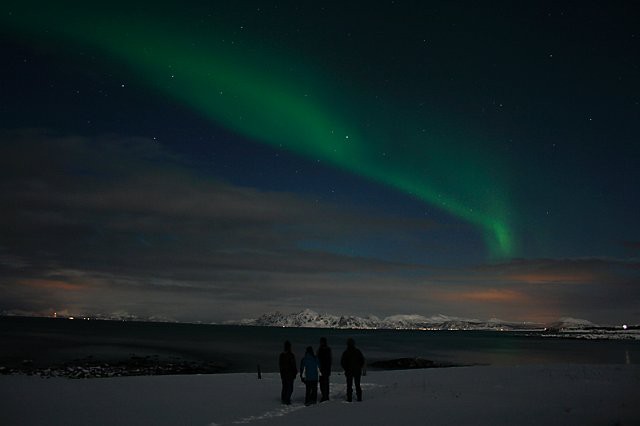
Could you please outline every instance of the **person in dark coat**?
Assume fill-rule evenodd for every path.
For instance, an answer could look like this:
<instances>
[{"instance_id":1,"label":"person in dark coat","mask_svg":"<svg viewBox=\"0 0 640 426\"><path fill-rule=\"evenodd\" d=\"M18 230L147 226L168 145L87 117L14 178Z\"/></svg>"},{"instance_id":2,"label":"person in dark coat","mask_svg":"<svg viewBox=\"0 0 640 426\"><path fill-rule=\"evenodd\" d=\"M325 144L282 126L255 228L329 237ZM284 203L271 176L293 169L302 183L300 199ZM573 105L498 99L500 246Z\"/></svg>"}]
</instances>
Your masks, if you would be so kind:
<instances>
[{"instance_id":1,"label":"person in dark coat","mask_svg":"<svg viewBox=\"0 0 640 426\"><path fill-rule=\"evenodd\" d=\"M281 399L282 404L291 405L291 396L293 392L293 384L298 372L295 357L292 351L291 344L288 340L284 342L284 352L281 353L279 357L279 367L282 384Z\"/></svg>"},{"instance_id":2,"label":"person in dark coat","mask_svg":"<svg viewBox=\"0 0 640 426\"><path fill-rule=\"evenodd\" d=\"M354 382L355 382L356 393L357 401L362 401L362 392L360 382L363 366L364 368L365 362L364 357L361 351L355 347L355 342L351 337L347 341L347 348L343 353L341 359L341 365L345 374L347 385L347 401L351 402L353 391L352 387Z\"/></svg>"},{"instance_id":3,"label":"person in dark coat","mask_svg":"<svg viewBox=\"0 0 640 426\"><path fill-rule=\"evenodd\" d=\"M317 357L314 354L313 348L310 346L306 348L306 352L301 362L300 371L301 378L306 386L305 401L305 405L316 404L317 400L318 374L319 365Z\"/></svg>"},{"instance_id":4,"label":"person in dark coat","mask_svg":"<svg viewBox=\"0 0 640 426\"><path fill-rule=\"evenodd\" d=\"M319 380L321 395L320 403L321 402L329 400L329 377L331 373L332 359L332 355L331 348L327 344L327 339L323 337L320 340L320 345L317 352L318 361L319 361L320 376Z\"/></svg>"}]
</instances>

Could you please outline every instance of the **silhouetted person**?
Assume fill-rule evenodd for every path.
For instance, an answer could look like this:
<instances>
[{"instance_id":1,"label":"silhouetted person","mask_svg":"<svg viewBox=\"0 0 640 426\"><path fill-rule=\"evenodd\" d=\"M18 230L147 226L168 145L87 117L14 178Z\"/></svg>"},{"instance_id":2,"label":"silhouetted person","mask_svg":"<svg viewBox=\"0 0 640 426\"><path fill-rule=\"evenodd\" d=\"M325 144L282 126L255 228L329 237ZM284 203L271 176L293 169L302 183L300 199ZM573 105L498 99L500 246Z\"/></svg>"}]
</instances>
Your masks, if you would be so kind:
<instances>
[{"instance_id":1,"label":"silhouetted person","mask_svg":"<svg viewBox=\"0 0 640 426\"><path fill-rule=\"evenodd\" d=\"M296 365L295 357L291 349L291 343L288 341L284 341L284 352L281 353L279 357L279 367L282 384L281 398L282 404L291 405L291 397L293 390L293 384L298 372Z\"/></svg>"},{"instance_id":2,"label":"silhouetted person","mask_svg":"<svg viewBox=\"0 0 640 426\"><path fill-rule=\"evenodd\" d=\"M302 379L306 386L305 401L305 405L308 405L317 403L318 372L318 366L319 368L318 360L314 354L312 346L310 346L306 348L306 352L301 362L300 369L300 374Z\"/></svg>"},{"instance_id":3,"label":"silhouetted person","mask_svg":"<svg viewBox=\"0 0 640 426\"><path fill-rule=\"evenodd\" d=\"M327 339L323 337L320 340L320 345L317 352L317 355L319 363L320 376L319 380L321 395L321 402L329 400L329 377L331 373L332 359L332 355L331 348L327 344Z\"/></svg>"},{"instance_id":4,"label":"silhouetted person","mask_svg":"<svg viewBox=\"0 0 640 426\"><path fill-rule=\"evenodd\" d=\"M362 372L365 362L364 357L361 351L355 347L355 341L350 337L347 341L347 348L343 353L341 359L341 365L345 374L347 385L347 401L351 402L353 390L352 386L355 381L356 395L358 401L362 401L362 392L360 382Z\"/></svg>"}]
</instances>

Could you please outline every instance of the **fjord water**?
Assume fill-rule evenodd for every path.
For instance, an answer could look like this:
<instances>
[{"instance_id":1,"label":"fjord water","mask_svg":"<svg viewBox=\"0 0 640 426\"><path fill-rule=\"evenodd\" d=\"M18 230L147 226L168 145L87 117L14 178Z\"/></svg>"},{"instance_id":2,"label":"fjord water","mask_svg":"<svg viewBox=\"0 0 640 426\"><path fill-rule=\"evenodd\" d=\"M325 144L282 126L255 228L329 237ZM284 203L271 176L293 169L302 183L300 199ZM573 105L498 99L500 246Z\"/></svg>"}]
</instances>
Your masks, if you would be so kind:
<instances>
[{"instance_id":1,"label":"fjord water","mask_svg":"<svg viewBox=\"0 0 640 426\"><path fill-rule=\"evenodd\" d=\"M640 364L640 340L585 340L544 337L536 333L482 331L344 330L163 323L69 320L58 319L5 317L0 319L0 365L11 366L29 359L36 367L46 367L89 357L102 362L124 361L132 356L156 356L164 361L175 359L200 362L217 362L223 364L225 372L254 372L259 364L263 372L276 371L278 355L285 340L291 340L296 357L301 357L307 345L317 348L320 337L327 337L332 348L336 367L347 338L353 336L369 362L405 357L422 357L442 364L463 365L506 365L552 363L605 364Z\"/></svg>"}]
</instances>

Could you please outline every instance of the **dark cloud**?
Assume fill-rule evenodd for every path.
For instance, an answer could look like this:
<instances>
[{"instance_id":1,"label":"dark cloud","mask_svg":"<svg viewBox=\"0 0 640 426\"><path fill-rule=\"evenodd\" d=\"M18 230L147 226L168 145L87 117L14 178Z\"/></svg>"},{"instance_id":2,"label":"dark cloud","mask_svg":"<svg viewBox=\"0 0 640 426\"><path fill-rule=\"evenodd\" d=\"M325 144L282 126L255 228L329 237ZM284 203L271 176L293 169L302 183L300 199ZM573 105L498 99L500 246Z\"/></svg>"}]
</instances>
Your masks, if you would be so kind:
<instances>
[{"instance_id":1,"label":"dark cloud","mask_svg":"<svg viewBox=\"0 0 640 426\"><path fill-rule=\"evenodd\" d=\"M477 270L484 273L494 273L497 280L507 282L518 282L530 284L585 284L599 282L606 282L611 283L615 277L620 277L622 282L624 275L623 271L637 269L640 263L634 260L603 258L553 259L514 259L508 262L479 266Z\"/></svg>"},{"instance_id":2,"label":"dark cloud","mask_svg":"<svg viewBox=\"0 0 640 426\"><path fill-rule=\"evenodd\" d=\"M387 315L399 313L442 314L467 317L552 321L567 315L599 322L622 321L637 312L640 301L640 262L634 259L592 258L564 259L516 259L473 267L433 268L381 256L357 256L351 253L364 253L369 245L403 247L404 252L431 253L435 242L426 235L456 231L426 220L375 214L350 206L316 202L317 197L238 186L194 171L189 162L148 139L111 136L92 138L58 136L38 130L1 133L6 155L1 157L0 212L0 311L47 313L55 310L72 314L114 312L205 321L256 316L268 310L296 310L306 307L337 314L344 313Z\"/></svg>"},{"instance_id":3,"label":"dark cloud","mask_svg":"<svg viewBox=\"0 0 640 426\"><path fill-rule=\"evenodd\" d=\"M520 313L520 318L538 318L543 321L550 321L563 316L573 316L579 318L587 318L596 323L607 324L633 322L637 317L640 304L640 262L636 259L603 258L553 259L515 259L511 261L477 267L469 271L474 273L475 279L460 280L468 286L470 282L474 283L468 291L488 288L515 296L514 301L503 304L505 308L510 307L514 314ZM506 310L496 306L496 310L505 312Z\"/></svg>"},{"instance_id":4,"label":"dark cloud","mask_svg":"<svg viewBox=\"0 0 640 426\"><path fill-rule=\"evenodd\" d=\"M624 241L622 244L624 247L630 251L638 253L639 251L640 253L640 242L638 241Z\"/></svg>"},{"instance_id":5,"label":"dark cloud","mask_svg":"<svg viewBox=\"0 0 640 426\"><path fill-rule=\"evenodd\" d=\"M8 153L0 161L3 172L1 195L6 202L0 208L3 239L0 255L0 273L5 277L3 308L46 309L53 307L112 310L129 300L161 303L164 297L182 305L182 310L188 312L208 299L210 307L230 300L239 304L256 300L276 300L296 294L296 286L310 287L315 275L326 282L336 279L345 286L352 285L356 275L391 274L425 268L383 259L358 257L320 248L335 245L336 241L354 242L372 236L412 241L413 234L436 226L427 220L402 220L316 202L314 198L279 192L267 192L223 182L190 172L183 160L147 139L106 136L98 138L61 137L34 130L18 132L5 132L2 137ZM294 284L287 276L295 276Z\"/></svg>"}]
</instances>

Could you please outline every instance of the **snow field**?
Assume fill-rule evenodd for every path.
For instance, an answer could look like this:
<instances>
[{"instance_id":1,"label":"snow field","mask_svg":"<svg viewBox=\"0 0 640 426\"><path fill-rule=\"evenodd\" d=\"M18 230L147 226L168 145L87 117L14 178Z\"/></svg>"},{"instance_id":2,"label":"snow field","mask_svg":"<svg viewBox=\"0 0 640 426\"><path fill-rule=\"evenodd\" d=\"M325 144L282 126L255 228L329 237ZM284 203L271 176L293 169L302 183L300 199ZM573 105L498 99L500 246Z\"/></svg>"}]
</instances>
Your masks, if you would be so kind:
<instances>
[{"instance_id":1,"label":"snow field","mask_svg":"<svg viewBox=\"0 0 640 426\"><path fill-rule=\"evenodd\" d=\"M640 424L640 365L575 365L496 366L393 371L371 371L362 379L364 402L344 402L345 392L344 377L340 374L332 374L331 401L308 407L303 406L304 385L297 379L291 406L281 406L280 401L280 380L277 374L264 374L260 381L255 374L237 374L129 377L75 380L60 378L45 379L25 376L0 376L0 412L3 426L34 425L213 425L251 424L306 425L346 424L371 425L510 425L595 425L628 426Z\"/></svg>"}]
</instances>

